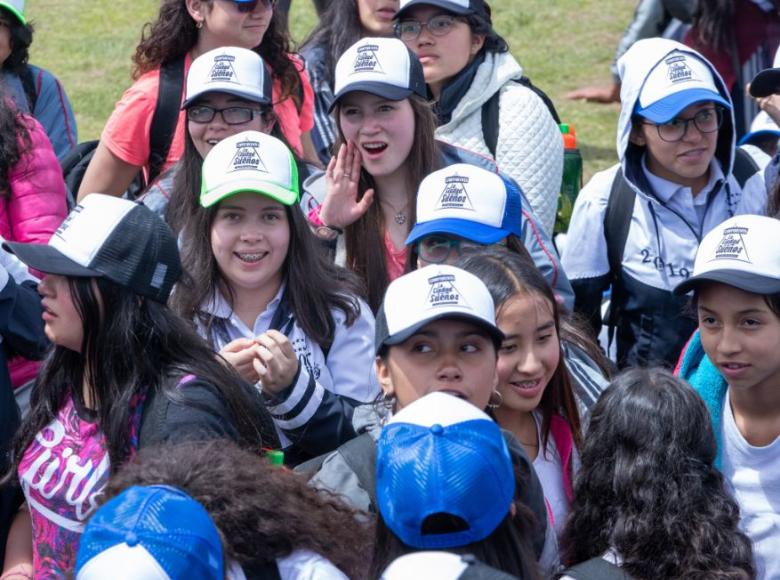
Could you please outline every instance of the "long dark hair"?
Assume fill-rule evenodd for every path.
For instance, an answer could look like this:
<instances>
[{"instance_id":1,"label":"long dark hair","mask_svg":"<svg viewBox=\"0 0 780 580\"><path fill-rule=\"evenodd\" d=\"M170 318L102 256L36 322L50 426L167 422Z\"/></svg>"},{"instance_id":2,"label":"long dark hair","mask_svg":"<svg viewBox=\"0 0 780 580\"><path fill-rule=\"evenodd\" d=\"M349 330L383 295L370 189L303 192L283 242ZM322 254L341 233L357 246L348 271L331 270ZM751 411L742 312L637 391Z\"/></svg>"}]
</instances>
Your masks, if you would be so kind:
<instances>
[{"instance_id":1,"label":"long dark hair","mask_svg":"<svg viewBox=\"0 0 780 580\"><path fill-rule=\"evenodd\" d=\"M725 488L723 477L713 464L716 456L716 445L707 408L689 385L662 369L633 369L621 375L608 387L592 409L588 434L582 450L582 467L576 480L574 499L561 544L563 563L570 566L600 555L612 548L621 556L625 571L639 579L674 578L738 580L755 578L750 540L739 529L739 508Z\"/></svg>"},{"instance_id":2,"label":"long dark hair","mask_svg":"<svg viewBox=\"0 0 780 580\"><path fill-rule=\"evenodd\" d=\"M152 23L147 22L143 27L141 39L133 57L133 78L137 79L141 75L175 59L182 57L197 44L198 30L195 22L187 10L185 0L163 0L156 20ZM301 84L299 70L303 66L290 59L290 41L284 22L284 16L275 12L259 46L254 49L270 67L274 76L280 80L281 86L279 102L291 97L300 110L301 104L299 88ZM213 0L204 0L210 9Z\"/></svg>"},{"instance_id":3,"label":"long dark hair","mask_svg":"<svg viewBox=\"0 0 780 580\"><path fill-rule=\"evenodd\" d=\"M324 52L324 60L325 80L329 86L333 87L334 83L335 65L341 55L364 35L359 17L359 13L356 0L330 0L325 8L317 24L303 44L301 50L305 51L307 47L323 46Z\"/></svg>"},{"instance_id":4,"label":"long dark hair","mask_svg":"<svg viewBox=\"0 0 780 580\"><path fill-rule=\"evenodd\" d=\"M530 509L515 501L516 512L514 516L509 514L488 537L478 542L447 549L448 552L459 554L471 554L480 562L524 580L532 580L541 578L539 573L530 539L534 532L532 524L534 517ZM376 539L369 578L376 580L380 579L384 570L397 558L419 550L403 543L388 527L379 514L376 524ZM438 522L446 526L441 531L452 531L446 518L438 518Z\"/></svg>"},{"instance_id":5,"label":"long dark hair","mask_svg":"<svg viewBox=\"0 0 780 580\"><path fill-rule=\"evenodd\" d=\"M531 261L523 258L521 254L511 253L501 248L486 248L484 252L469 255L458 261L456 265L475 275L485 283L494 301L497 315L509 299L519 294L542 296L549 304L552 311L559 342L559 362L543 394L539 405L542 415L542 434L543 450L547 447L550 431L552 416L561 415L567 421L572 432L575 445L578 449L582 442L580 419L572 385L572 379L565 363L565 358L560 345L561 333L560 312L552 290L543 276Z\"/></svg>"},{"instance_id":6,"label":"long dark hair","mask_svg":"<svg viewBox=\"0 0 780 580\"><path fill-rule=\"evenodd\" d=\"M181 489L204 506L220 532L226 554L246 568L271 563L297 549L307 549L323 556L353 578L365 577L366 565L365 554L371 547L373 526L370 520L356 518L360 514L333 496L316 490L299 474L276 467L229 442L216 441L203 444L186 443L178 445L144 449L110 480L100 501L106 501L130 486L165 484Z\"/></svg>"},{"instance_id":7,"label":"long dark hair","mask_svg":"<svg viewBox=\"0 0 780 580\"><path fill-rule=\"evenodd\" d=\"M4 83L0 82L0 197L7 197L11 195L9 173L17 164L23 161L26 153L32 150L32 142L28 123L34 123L32 119L18 112L6 90Z\"/></svg>"},{"instance_id":8,"label":"long dark hair","mask_svg":"<svg viewBox=\"0 0 780 580\"><path fill-rule=\"evenodd\" d=\"M175 385L177 377L192 374L209 382L222 395L243 443L250 446L275 439L272 421L268 413L256 413L259 400L251 397L252 391L233 370L219 361L214 353L189 325L161 303L139 296L130 290L104 278L71 277L68 281L74 305L82 320L84 332L80 353L61 346L56 346L44 363L32 394L31 409L14 442L14 473L24 452L38 433L52 421L69 395L82 406L86 407L81 385L89 385L88 398L97 415L97 422L105 436L111 467L115 471L130 455L130 423L136 397L158 393L176 400Z\"/></svg>"},{"instance_id":9,"label":"long dark hair","mask_svg":"<svg viewBox=\"0 0 780 580\"><path fill-rule=\"evenodd\" d=\"M298 204L285 207L290 229L290 242L283 268L283 275L287 285L286 293L295 320L309 338L324 348L331 346L336 326L332 310L337 309L344 313L346 326L350 326L360 314L359 298L362 289L356 277L327 258L319 241L315 238ZM229 286L220 274L211 246L211 230L218 206L206 209L200 208L190 216L180 232L182 265L186 274L172 297L172 305L179 314L189 320L198 320L207 331L213 322L213 316L201 311L201 305L219 291L232 307L233 296Z\"/></svg>"},{"instance_id":10,"label":"long dark hair","mask_svg":"<svg viewBox=\"0 0 780 580\"><path fill-rule=\"evenodd\" d=\"M345 229L347 265L361 277L365 283L369 304L374 311L378 310L389 282L386 269L385 247L384 240L385 232L382 211L377 199L363 216ZM415 204L417 188L424 177L438 168L440 161L435 139L435 117L429 104L419 96L413 95L408 98L414 114L415 125L413 146L407 158L409 182L407 188L408 223L415 223ZM359 199L368 189L376 187L373 178L365 169L361 167L358 189ZM340 104L337 104L334 113L337 120L338 136L335 150L345 143L339 122Z\"/></svg>"},{"instance_id":11,"label":"long dark hair","mask_svg":"<svg viewBox=\"0 0 780 580\"><path fill-rule=\"evenodd\" d=\"M29 60L29 48L32 42L34 29L32 23L22 24L11 12L0 6L0 12L9 25L11 53L2 65L2 70L19 75L23 74L25 67Z\"/></svg>"},{"instance_id":12,"label":"long dark hair","mask_svg":"<svg viewBox=\"0 0 780 580\"><path fill-rule=\"evenodd\" d=\"M709 47L715 51L731 50L734 37L734 23L735 11L734 0L708 0L697 2L693 16L692 33L694 40L693 47L698 50L704 47Z\"/></svg>"}]
</instances>

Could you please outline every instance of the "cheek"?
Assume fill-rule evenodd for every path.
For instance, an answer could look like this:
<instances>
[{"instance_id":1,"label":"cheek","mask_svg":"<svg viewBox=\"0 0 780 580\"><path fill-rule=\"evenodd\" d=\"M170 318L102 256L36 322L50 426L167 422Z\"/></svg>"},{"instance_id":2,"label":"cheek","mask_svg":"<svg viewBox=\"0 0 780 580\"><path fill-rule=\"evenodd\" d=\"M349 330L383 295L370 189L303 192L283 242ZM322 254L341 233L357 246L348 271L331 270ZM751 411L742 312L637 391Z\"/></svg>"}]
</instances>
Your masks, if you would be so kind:
<instances>
[{"instance_id":1,"label":"cheek","mask_svg":"<svg viewBox=\"0 0 780 580\"><path fill-rule=\"evenodd\" d=\"M514 370L516 361L514 356L511 354L499 354L497 365L499 384L507 383Z\"/></svg>"},{"instance_id":2,"label":"cheek","mask_svg":"<svg viewBox=\"0 0 780 580\"><path fill-rule=\"evenodd\" d=\"M410 104L406 107L399 111L399 113L391 122L391 127L395 127L395 140L397 144L399 158L400 156L403 161L407 158L412 149L415 136L415 123L414 114Z\"/></svg>"},{"instance_id":3,"label":"cheek","mask_svg":"<svg viewBox=\"0 0 780 580\"><path fill-rule=\"evenodd\" d=\"M544 345L544 349L539 354L540 357L550 378L558 367L560 360L560 344L557 338L554 340L550 340L548 344Z\"/></svg>"},{"instance_id":4,"label":"cheek","mask_svg":"<svg viewBox=\"0 0 780 580\"><path fill-rule=\"evenodd\" d=\"M188 130L194 146L203 159L205 157L212 147L206 143L205 138L206 129L208 125L191 122L188 122Z\"/></svg>"},{"instance_id":5,"label":"cheek","mask_svg":"<svg viewBox=\"0 0 780 580\"><path fill-rule=\"evenodd\" d=\"M360 127L357 122L353 122L341 115L339 119L339 124L343 138L347 142L356 140L356 137Z\"/></svg>"}]
</instances>

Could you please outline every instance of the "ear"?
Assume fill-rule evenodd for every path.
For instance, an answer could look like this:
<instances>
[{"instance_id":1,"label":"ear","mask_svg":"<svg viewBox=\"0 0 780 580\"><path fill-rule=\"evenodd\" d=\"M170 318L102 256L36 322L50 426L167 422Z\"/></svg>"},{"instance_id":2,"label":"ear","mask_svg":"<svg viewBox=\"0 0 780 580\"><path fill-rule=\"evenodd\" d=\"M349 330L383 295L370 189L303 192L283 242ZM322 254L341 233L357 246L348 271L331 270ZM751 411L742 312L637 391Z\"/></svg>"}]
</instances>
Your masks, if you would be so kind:
<instances>
[{"instance_id":1,"label":"ear","mask_svg":"<svg viewBox=\"0 0 780 580\"><path fill-rule=\"evenodd\" d=\"M375 368L378 381L382 390L386 397L390 397L394 396L394 388L392 382L391 374L389 370L389 366L384 358L377 356L375 359Z\"/></svg>"},{"instance_id":2,"label":"ear","mask_svg":"<svg viewBox=\"0 0 780 580\"><path fill-rule=\"evenodd\" d=\"M205 20L207 4L204 0L185 0L186 9L196 24Z\"/></svg>"},{"instance_id":3,"label":"ear","mask_svg":"<svg viewBox=\"0 0 780 580\"><path fill-rule=\"evenodd\" d=\"M477 55L484 45L486 37L482 34L473 34L472 32L471 38L472 36L471 42L470 53L472 57Z\"/></svg>"},{"instance_id":4,"label":"ear","mask_svg":"<svg viewBox=\"0 0 780 580\"><path fill-rule=\"evenodd\" d=\"M629 141L634 144L638 146L646 146L646 139L644 135L644 128L640 125L632 122L632 128L629 137Z\"/></svg>"}]
</instances>

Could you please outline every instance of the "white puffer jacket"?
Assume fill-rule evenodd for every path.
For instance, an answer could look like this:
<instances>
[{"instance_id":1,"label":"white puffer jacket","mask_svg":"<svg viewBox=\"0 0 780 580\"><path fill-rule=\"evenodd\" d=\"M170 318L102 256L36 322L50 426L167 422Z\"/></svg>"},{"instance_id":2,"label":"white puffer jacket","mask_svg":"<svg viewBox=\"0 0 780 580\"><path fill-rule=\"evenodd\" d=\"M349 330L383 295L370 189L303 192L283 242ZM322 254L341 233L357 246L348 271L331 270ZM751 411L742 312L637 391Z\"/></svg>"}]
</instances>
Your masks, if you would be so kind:
<instances>
[{"instance_id":1,"label":"white puffer jacket","mask_svg":"<svg viewBox=\"0 0 780 580\"><path fill-rule=\"evenodd\" d=\"M483 136L481 108L500 89L499 108L499 131L495 158L500 170L515 179L522 189L548 235L552 234L560 191L563 166L563 144L560 130L542 100L531 90L513 81L523 76L523 69L510 53L488 53L476 73L472 83L454 110L450 121L436 129L436 137L446 142L491 157Z\"/></svg>"}]
</instances>

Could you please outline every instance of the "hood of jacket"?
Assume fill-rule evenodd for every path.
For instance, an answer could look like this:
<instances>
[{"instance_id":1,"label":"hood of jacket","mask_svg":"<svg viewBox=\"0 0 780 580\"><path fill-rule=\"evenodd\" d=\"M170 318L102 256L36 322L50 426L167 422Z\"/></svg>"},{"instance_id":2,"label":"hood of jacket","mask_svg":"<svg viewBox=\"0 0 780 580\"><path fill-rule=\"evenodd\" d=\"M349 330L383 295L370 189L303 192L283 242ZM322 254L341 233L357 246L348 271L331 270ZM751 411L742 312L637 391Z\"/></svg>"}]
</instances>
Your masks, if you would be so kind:
<instances>
[{"instance_id":1,"label":"hood of jacket","mask_svg":"<svg viewBox=\"0 0 780 580\"><path fill-rule=\"evenodd\" d=\"M480 109L485 102L503 86L514 79L520 79L523 75L523 70L521 66L510 53L498 53L490 52L485 54L483 62L479 65L471 83L460 99L452 114L452 118L460 119ZM452 98L452 94L447 97Z\"/></svg>"},{"instance_id":2,"label":"hood of jacket","mask_svg":"<svg viewBox=\"0 0 780 580\"><path fill-rule=\"evenodd\" d=\"M631 144L632 118L639 96L650 73L674 51L692 55L706 64L711 72L719 92L724 99L731 103L729 92L717 70L696 51L678 42L661 38L639 40L619 59L617 65L621 83L621 110L619 118L616 142L617 152L626 178L639 193L649 190L641 165L641 159L644 149ZM715 157L719 162L726 178L732 171L735 143L734 116L733 109L724 112L723 123L719 131Z\"/></svg>"}]
</instances>

